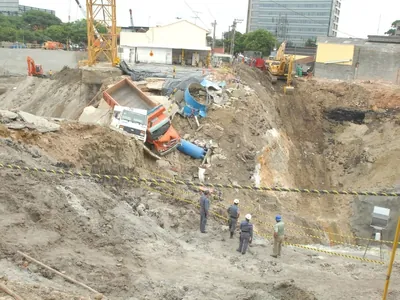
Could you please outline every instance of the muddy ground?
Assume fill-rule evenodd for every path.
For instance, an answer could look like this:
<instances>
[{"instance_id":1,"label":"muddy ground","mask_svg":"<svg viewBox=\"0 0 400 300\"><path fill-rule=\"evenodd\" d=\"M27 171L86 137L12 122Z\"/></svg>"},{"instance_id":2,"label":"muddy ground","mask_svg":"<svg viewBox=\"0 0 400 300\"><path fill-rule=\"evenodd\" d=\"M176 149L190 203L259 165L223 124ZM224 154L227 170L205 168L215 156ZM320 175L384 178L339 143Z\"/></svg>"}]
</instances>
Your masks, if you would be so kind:
<instances>
[{"instance_id":1,"label":"muddy ground","mask_svg":"<svg viewBox=\"0 0 400 300\"><path fill-rule=\"evenodd\" d=\"M189 204L174 201L159 194L149 186L119 185L72 177L2 170L1 175L2 184L0 210L1 214L0 249L1 281L26 299L88 299L94 295L31 263L26 263L15 251L21 251L82 282L112 299L297 299L301 300L316 299L352 299L377 299L382 291L386 267L322 255L295 248L285 247L283 258L278 260L270 257L272 247L269 241L257 237L246 256L235 252L237 245L237 236L232 240L228 238L227 227L218 220L210 219L207 234L201 234L198 229L197 211ZM21 160L32 165L36 163L49 168L53 167L53 159L36 149L7 139L1 141L1 161L13 164ZM400 294L395 284L392 284L390 299L396 299ZM392 281L398 283L398 272L394 271ZM332 284L340 288L332 289Z\"/></svg>"},{"instance_id":2,"label":"muddy ground","mask_svg":"<svg viewBox=\"0 0 400 300\"><path fill-rule=\"evenodd\" d=\"M237 241L227 239L225 224L213 219L207 236L197 233L197 213L192 207L166 195L196 200L199 195L186 188L166 186L138 186L65 177L26 174L22 172L0 170L2 181L0 209L2 217L0 224L1 263L6 271L2 279L28 299L74 299L79 296L89 296L85 291L31 265L26 269L16 251L23 251L84 282L113 299L308 299L349 299L377 299L382 291L385 267L288 247L283 260L275 261L269 256L271 247L268 241L258 238L249 255L241 256L234 251ZM186 120L175 116L173 123L182 136L191 140L211 141L218 146L206 174L207 181L240 184L259 183L263 185L305 188L357 190L395 190L399 172L396 162L399 158L398 108L400 92L398 87L365 82L350 83L315 80L297 82L294 95L282 95L282 84L272 86L260 71L241 66L233 76L239 75L242 82L237 90L235 84L230 85L230 104L223 108L211 108L208 117L200 121L203 129L190 128ZM157 163L143 153L137 143L108 129L63 121L60 132L41 134L30 131L16 131L1 129L1 162L41 167L67 167L92 171L161 178L172 177L195 180L200 162L176 152ZM233 198L241 199L242 213L252 213L258 231L270 234L270 228L258 222L272 222L274 214L281 213L292 231L286 234L289 242L335 244L331 239L352 244L366 244L355 237L370 237L369 220L373 204L390 207L395 215L399 210L398 198L357 198L350 196L315 196L303 194L264 193L236 190L219 190L213 202L214 209L222 214ZM4 108L25 110L38 115L76 119L100 88L80 85L78 70L63 70L52 80L29 78L1 81L9 90L0 97ZM348 236L354 234L354 238L317 234L313 229L319 229ZM382 238L391 239L394 233L395 217ZM393 283L391 298L396 299L400 294ZM367 258L378 259L375 254L368 253ZM292 223L312 228L291 227ZM341 288L332 291L332 283ZM223 79L227 74L216 74Z\"/></svg>"}]
</instances>

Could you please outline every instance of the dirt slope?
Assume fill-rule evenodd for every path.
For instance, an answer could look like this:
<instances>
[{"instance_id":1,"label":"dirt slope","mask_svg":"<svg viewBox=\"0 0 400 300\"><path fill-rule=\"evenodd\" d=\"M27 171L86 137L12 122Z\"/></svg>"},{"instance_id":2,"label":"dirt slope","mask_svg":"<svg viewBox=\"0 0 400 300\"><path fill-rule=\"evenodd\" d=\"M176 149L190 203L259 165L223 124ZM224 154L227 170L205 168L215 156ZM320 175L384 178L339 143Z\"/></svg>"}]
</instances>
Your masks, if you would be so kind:
<instances>
[{"instance_id":1,"label":"dirt slope","mask_svg":"<svg viewBox=\"0 0 400 300\"><path fill-rule=\"evenodd\" d=\"M33 77L7 78L0 78L0 85L6 87L7 91L0 96L0 100L2 104L2 109L13 109L25 111L36 115L59 118L76 119L79 117L83 110L101 88L99 85L91 85L83 84L81 78L81 70L65 68L57 73L50 79L44 79Z\"/></svg>"},{"instance_id":2,"label":"dirt slope","mask_svg":"<svg viewBox=\"0 0 400 300\"><path fill-rule=\"evenodd\" d=\"M385 276L385 267L364 264L325 256L311 256L309 252L290 248L284 248L284 259L276 260L270 257L271 244L257 237L246 256L236 253L237 239L230 240L225 226L216 220L210 220L207 234L201 234L198 230L197 211L190 205L174 201L147 189L126 185L102 185L92 180L41 174L36 174L0 169L0 176L3 183L0 193L0 264L3 276L0 280L27 299L37 300L42 299L89 299L88 292L57 277L33 264L24 264L22 258L14 254L18 250L26 252L56 269L85 283L104 294L110 299L264 299L297 299L301 300L320 299L356 299L371 299L379 297ZM42 156L33 155L31 147L1 139L1 161L8 163L20 160L49 167L54 159L39 151ZM399 292L394 284L391 293L393 300ZM398 273L394 273L393 281L399 280ZM341 289L331 289L333 283Z\"/></svg>"}]
</instances>

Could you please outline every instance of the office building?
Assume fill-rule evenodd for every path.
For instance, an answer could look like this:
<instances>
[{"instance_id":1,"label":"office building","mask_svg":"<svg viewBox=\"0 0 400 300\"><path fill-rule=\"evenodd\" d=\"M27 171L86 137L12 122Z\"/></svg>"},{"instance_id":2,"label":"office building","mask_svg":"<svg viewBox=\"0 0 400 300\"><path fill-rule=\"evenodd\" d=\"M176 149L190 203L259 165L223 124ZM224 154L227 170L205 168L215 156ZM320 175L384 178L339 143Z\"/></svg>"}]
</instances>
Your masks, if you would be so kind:
<instances>
[{"instance_id":1,"label":"office building","mask_svg":"<svg viewBox=\"0 0 400 300\"><path fill-rule=\"evenodd\" d=\"M341 0L249 0L247 23L247 33L259 29L264 29L269 31L275 35L279 41L287 40L291 44L295 46L304 46L308 39L314 39L319 36L329 36L336 37L337 33L341 4Z\"/></svg>"},{"instance_id":2,"label":"office building","mask_svg":"<svg viewBox=\"0 0 400 300\"><path fill-rule=\"evenodd\" d=\"M25 12L31 10L36 10L46 12L50 14L55 15L55 11L46 9L39 8L28 6L23 5L19 5L19 0L0 0L0 13L4 15L8 15L13 16L21 15Z\"/></svg>"}]
</instances>

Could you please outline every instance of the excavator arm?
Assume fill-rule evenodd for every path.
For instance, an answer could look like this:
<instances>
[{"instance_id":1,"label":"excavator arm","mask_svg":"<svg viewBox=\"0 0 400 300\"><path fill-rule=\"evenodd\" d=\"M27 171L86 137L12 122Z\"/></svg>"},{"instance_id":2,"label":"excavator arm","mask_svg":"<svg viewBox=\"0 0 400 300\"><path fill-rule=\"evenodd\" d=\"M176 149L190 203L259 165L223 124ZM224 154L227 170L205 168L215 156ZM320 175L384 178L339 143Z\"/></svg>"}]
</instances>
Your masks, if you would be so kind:
<instances>
[{"instance_id":1,"label":"excavator arm","mask_svg":"<svg viewBox=\"0 0 400 300\"><path fill-rule=\"evenodd\" d=\"M278 50L276 55L275 60L282 61L282 59L285 59L285 55L286 41L283 41Z\"/></svg>"},{"instance_id":2,"label":"excavator arm","mask_svg":"<svg viewBox=\"0 0 400 300\"><path fill-rule=\"evenodd\" d=\"M30 57L28 55L27 59L28 69L28 76L33 76L35 72L35 64L34 60Z\"/></svg>"}]
</instances>

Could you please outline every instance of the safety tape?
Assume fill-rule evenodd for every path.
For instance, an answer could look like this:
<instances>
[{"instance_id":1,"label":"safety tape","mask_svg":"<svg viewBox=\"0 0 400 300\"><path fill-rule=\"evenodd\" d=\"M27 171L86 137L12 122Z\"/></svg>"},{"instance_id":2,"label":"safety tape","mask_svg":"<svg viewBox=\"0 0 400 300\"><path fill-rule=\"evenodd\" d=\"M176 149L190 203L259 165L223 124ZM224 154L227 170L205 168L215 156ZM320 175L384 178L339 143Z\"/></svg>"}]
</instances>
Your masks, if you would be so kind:
<instances>
[{"instance_id":1,"label":"safety tape","mask_svg":"<svg viewBox=\"0 0 400 300\"><path fill-rule=\"evenodd\" d=\"M22 167L10 164L4 165L0 163L0 168L7 167L12 169L41 172L45 173L73 175L83 177L85 176L90 177L99 178L113 179L121 180L118 176L105 175L85 173L76 172L59 170L50 170L43 168L36 168ZM349 255L335 252L312 247L284 242L284 244L295 247L318 252L325 253L331 255L339 256L351 259L373 263L380 264L384 265L384 262L376 260L368 259L356 256ZM191 204L199 208L199 204L191 200L186 199L174 196L152 188L146 185L142 185L144 188L166 196L171 198ZM228 221L229 219L214 211L211 211L211 214L224 221ZM272 236L268 236L260 233L256 231L257 234L266 238L272 238ZM137 181L137 183L153 183L150 181L141 181ZM128 177L123 176L122 179L129 181Z\"/></svg>"},{"instance_id":2,"label":"safety tape","mask_svg":"<svg viewBox=\"0 0 400 300\"><path fill-rule=\"evenodd\" d=\"M322 234L330 236L332 235L341 237L346 239L359 240L363 240L372 242L376 242L388 244L393 244L393 241L387 240L382 240L378 241L374 239L360 237L354 236L350 234L341 234L322 230L314 228L303 226L293 223L285 221L285 225L289 227L294 227L304 229L311 230L315 232L324 233ZM320 237L308 234L301 233L297 231L291 231L294 233L298 232L297 233L302 235L311 237L315 238L326 239L332 242L345 245L359 246L358 244L345 242L340 241L325 237ZM266 218L267 219L269 219L269 217L261 212L260 210L256 209L255 208L256 213ZM241 207L251 210L254 210L250 207L242 204ZM271 223L266 223L264 224L273 226L273 224ZM399 244L400 246L400 241Z\"/></svg>"},{"instance_id":3,"label":"safety tape","mask_svg":"<svg viewBox=\"0 0 400 300\"><path fill-rule=\"evenodd\" d=\"M386 263L382 261L365 258L360 257L346 254L339 253L327 250L317 248L303 245L284 242L284 244L290 246L304 249L314 251L331 255L343 257L345 258L358 260L360 261L372 263L384 265ZM153 189L156 192L164 195L168 197L173 198L177 200L186 202L194 204L197 208L199 205L193 201L181 198L165 193L163 193L157 190ZM211 215L212 214L218 218L225 221L229 221L227 220L229 219L219 214L214 211L211 211ZM256 231L257 234L264 237L264 238L271 239L274 237L270 236L269 236Z\"/></svg>"},{"instance_id":4,"label":"safety tape","mask_svg":"<svg viewBox=\"0 0 400 300\"><path fill-rule=\"evenodd\" d=\"M303 226L288 222L285 222L286 225L299 228L312 230L318 232L324 233L325 234L339 236L343 238L359 240L363 240L367 241L378 242L388 244L393 244L393 241L386 240L382 240L378 241L374 239L360 237L349 235L345 235L337 233L325 231L319 229L307 227Z\"/></svg>"},{"instance_id":5,"label":"safety tape","mask_svg":"<svg viewBox=\"0 0 400 300\"><path fill-rule=\"evenodd\" d=\"M311 189L288 188L282 187L274 187L262 186L258 187L249 185L229 184L196 183L196 182L180 180L168 180L152 178L130 177L118 175L98 174L93 174L86 172L75 171L59 169L55 170L54 169L38 168L22 167L17 165L5 164L0 163L0 168L6 167L12 169L31 171L38 171L46 173L60 174L67 175L92 178L121 180L137 182L152 183L161 183L175 185L183 185L207 188L220 188L237 189L259 191L291 192L324 195L332 194L337 195L356 195L365 196L367 195L372 196L395 197L399 197L400 193L394 192L390 192L350 191L323 190Z\"/></svg>"},{"instance_id":6,"label":"safety tape","mask_svg":"<svg viewBox=\"0 0 400 300\"><path fill-rule=\"evenodd\" d=\"M357 256L345 254L327 250L322 249L304 245L299 244L295 244L287 242L283 242L284 245L290 246L294 247L313 251L328 254L334 256L338 256L350 259L358 260L361 261L383 265L386 263L383 261L365 258ZM266 238L273 238L272 236L264 235L260 235Z\"/></svg>"}]
</instances>

